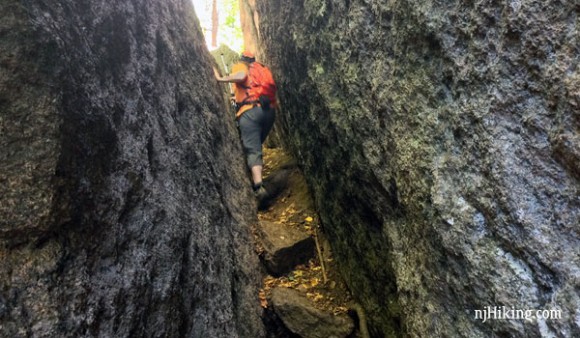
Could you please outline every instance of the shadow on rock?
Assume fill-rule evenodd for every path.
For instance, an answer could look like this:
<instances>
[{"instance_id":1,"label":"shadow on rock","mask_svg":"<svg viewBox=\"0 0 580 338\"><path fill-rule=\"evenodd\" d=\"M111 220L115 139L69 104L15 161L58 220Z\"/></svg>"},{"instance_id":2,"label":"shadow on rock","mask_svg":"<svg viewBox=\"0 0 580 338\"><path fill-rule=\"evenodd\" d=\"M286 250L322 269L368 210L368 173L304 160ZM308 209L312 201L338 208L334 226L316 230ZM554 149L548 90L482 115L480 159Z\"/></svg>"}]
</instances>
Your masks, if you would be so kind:
<instances>
[{"instance_id":1,"label":"shadow on rock","mask_svg":"<svg viewBox=\"0 0 580 338\"><path fill-rule=\"evenodd\" d=\"M263 184L267 192L267 194L261 198L258 202L258 210L264 210L271 206L278 196L288 187L289 179L290 175L294 169L294 166L288 165L272 173L264 179L264 183Z\"/></svg>"}]
</instances>

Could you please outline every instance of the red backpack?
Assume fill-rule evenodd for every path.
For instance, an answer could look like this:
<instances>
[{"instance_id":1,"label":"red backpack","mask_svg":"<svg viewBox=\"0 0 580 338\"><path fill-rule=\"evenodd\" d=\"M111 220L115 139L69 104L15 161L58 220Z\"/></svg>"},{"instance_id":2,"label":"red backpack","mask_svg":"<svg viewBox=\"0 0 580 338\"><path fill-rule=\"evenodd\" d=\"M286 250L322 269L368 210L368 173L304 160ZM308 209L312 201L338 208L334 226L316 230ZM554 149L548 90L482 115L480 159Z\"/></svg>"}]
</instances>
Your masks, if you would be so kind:
<instances>
[{"instance_id":1,"label":"red backpack","mask_svg":"<svg viewBox=\"0 0 580 338\"><path fill-rule=\"evenodd\" d=\"M248 69L248 74L245 88L247 95L243 102L246 103L260 103L264 109L269 109L270 106L276 108L276 94L277 88L271 72L268 67L260 63L253 61L255 62L250 63Z\"/></svg>"}]
</instances>

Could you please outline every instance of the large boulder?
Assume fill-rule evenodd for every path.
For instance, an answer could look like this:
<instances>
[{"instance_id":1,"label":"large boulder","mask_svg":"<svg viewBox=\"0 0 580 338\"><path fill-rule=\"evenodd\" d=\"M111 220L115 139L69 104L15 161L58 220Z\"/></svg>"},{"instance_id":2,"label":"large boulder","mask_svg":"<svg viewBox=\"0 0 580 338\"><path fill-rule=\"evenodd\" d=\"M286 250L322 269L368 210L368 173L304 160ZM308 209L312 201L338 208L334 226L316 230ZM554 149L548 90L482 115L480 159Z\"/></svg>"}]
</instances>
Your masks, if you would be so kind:
<instances>
[{"instance_id":1,"label":"large boulder","mask_svg":"<svg viewBox=\"0 0 580 338\"><path fill-rule=\"evenodd\" d=\"M260 221L257 231L260 243L264 250L261 256L263 262L269 273L275 276L280 276L293 270L297 265L307 263L308 260L314 257L315 247L315 243L312 237L303 231L286 225L267 221Z\"/></svg>"},{"instance_id":2,"label":"large boulder","mask_svg":"<svg viewBox=\"0 0 580 338\"><path fill-rule=\"evenodd\" d=\"M307 338L342 338L349 337L354 329L354 322L347 314L333 314L317 309L309 299L299 291L287 288L278 287L271 290L270 300L273 310L289 330L300 337Z\"/></svg>"},{"instance_id":3,"label":"large boulder","mask_svg":"<svg viewBox=\"0 0 580 338\"><path fill-rule=\"evenodd\" d=\"M227 111L212 72L210 59L190 1L175 0L151 1L8 0L0 2L0 236L0 337L260 337L264 335L257 296L260 283L259 262L252 249L248 225L258 220L235 127Z\"/></svg>"},{"instance_id":4,"label":"large boulder","mask_svg":"<svg viewBox=\"0 0 580 338\"><path fill-rule=\"evenodd\" d=\"M371 334L425 337L553 336L564 337L580 336L578 319L580 271L579 128L580 87L578 5L571 1L406 1L372 0L333 1L321 0L287 1L258 1L260 45L278 81L283 111L279 115L284 139L298 159L311 185L331 247L353 294L367 311ZM562 319L498 320L475 319L487 306L519 310L559 310Z\"/></svg>"}]
</instances>

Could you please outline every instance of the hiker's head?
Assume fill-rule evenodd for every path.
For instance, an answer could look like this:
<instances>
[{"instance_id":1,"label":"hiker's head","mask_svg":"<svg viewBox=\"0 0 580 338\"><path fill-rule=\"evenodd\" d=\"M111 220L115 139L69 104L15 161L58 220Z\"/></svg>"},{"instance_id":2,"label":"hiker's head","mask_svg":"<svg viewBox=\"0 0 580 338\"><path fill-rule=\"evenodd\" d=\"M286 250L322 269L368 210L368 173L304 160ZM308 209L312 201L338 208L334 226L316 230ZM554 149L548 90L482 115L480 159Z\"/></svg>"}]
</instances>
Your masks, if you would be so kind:
<instances>
[{"instance_id":1,"label":"hiker's head","mask_svg":"<svg viewBox=\"0 0 580 338\"><path fill-rule=\"evenodd\" d=\"M251 52L246 50L247 51L242 52L240 60L244 62L246 62L250 63L255 61L255 58L254 53Z\"/></svg>"}]
</instances>

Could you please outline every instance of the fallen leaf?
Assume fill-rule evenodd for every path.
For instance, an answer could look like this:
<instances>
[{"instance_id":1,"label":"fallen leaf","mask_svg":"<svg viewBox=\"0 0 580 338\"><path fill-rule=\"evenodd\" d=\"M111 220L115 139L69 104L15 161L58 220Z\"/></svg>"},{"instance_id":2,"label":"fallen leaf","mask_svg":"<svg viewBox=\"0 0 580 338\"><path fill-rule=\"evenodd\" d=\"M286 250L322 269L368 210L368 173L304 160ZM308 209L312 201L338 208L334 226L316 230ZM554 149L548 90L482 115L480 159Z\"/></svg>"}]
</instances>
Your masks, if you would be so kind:
<instances>
[{"instance_id":1,"label":"fallen leaf","mask_svg":"<svg viewBox=\"0 0 580 338\"><path fill-rule=\"evenodd\" d=\"M320 301L325 297L322 294L318 293L316 293L314 297L314 301L316 302Z\"/></svg>"},{"instance_id":2,"label":"fallen leaf","mask_svg":"<svg viewBox=\"0 0 580 338\"><path fill-rule=\"evenodd\" d=\"M261 307L266 308L268 307L268 303L266 297L265 291L262 288L259 292L259 296L260 302Z\"/></svg>"},{"instance_id":3,"label":"fallen leaf","mask_svg":"<svg viewBox=\"0 0 580 338\"><path fill-rule=\"evenodd\" d=\"M306 217L305 220L307 222L312 222L313 220L313 218L309 216L310 217Z\"/></svg>"}]
</instances>

